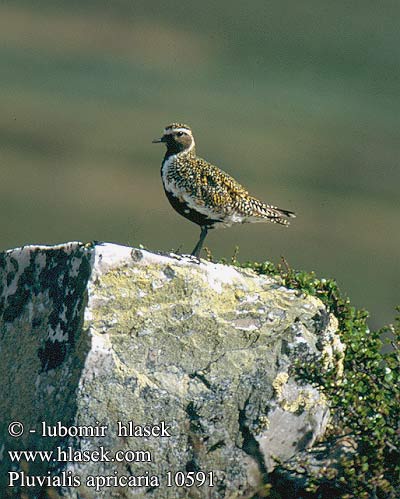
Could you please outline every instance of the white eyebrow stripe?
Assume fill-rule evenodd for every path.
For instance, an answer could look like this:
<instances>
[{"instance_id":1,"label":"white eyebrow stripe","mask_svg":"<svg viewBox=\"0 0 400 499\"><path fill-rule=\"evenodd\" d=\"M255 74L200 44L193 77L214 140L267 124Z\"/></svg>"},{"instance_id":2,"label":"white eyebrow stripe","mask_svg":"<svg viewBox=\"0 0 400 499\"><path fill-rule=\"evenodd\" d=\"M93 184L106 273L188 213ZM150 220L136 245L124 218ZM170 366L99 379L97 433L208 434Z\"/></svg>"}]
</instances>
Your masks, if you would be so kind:
<instances>
[{"instance_id":1,"label":"white eyebrow stripe","mask_svg":"<svg viewBox=\"0 0 400 499\"><path fill-rule=\"evenodd\" d=\"M178 132L182 132L186 133L190 135L192 135L191 131L189 129L185 128L173 128L171 129L164 129L164 130L163 134L166 135Z\"/></svg>"}]
</instances>

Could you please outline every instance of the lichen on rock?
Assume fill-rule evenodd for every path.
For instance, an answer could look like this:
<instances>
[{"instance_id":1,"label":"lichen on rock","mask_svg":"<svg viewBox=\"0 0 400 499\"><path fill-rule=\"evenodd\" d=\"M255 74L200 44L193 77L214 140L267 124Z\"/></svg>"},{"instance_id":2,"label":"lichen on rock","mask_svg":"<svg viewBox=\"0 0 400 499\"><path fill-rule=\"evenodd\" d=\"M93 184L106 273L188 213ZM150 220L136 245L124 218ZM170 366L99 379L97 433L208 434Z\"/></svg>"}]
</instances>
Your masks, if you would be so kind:
<instances>
[{"instance_id":1,"label":"lichen on rock","mask_svg":"<svg viewBox=\"0 0 400 499\"><path fill-rule=\"evenodd\" d=\"M116 451L149 452L151 461L40 463L28 467L29 473L44 474L49 470L56 475L63 471L80 477L80 487L55 487L62 497L108 498L110 488L95 489L87 485L89 476L152 476L160 478L157 485L113 486L111 491L121 498L201 498L220 499L252 496L261 487L278 460L288 460L309 446L324 433L330 415L323 393L295 376L295 365L312 357L330 368L334 365L341 371L339 359L343 349L337 334L337 322L320 301L284 287L278 279L231 266L206 262L183 256L155 254L144 250L108 244L89 245L70 243L56 247L28 247L7 252L1 256L1 345L2 353L1 382L9 396L0 400L1 436L5 443L3 455L10 449L54 449L58 446L74 449L95 449L102 446L114 455ZM26 428L37 428L42 420L50 424L60 421L67 425L108 424L107 436L46 438L27 432L17 440L7 435L7 424L13 420L22 421ZM199 472L212 473L213 487L167 487L168 477L175 472L194 473ZM118 435L118 422L137 426L167 424L171 436L165 438ZM1 477L11 468L20 469L5 458L1 463ZM20 487L2 489L18 495ZM24 490L34 498L39 488Z\"/></svg>"}]
</instances>

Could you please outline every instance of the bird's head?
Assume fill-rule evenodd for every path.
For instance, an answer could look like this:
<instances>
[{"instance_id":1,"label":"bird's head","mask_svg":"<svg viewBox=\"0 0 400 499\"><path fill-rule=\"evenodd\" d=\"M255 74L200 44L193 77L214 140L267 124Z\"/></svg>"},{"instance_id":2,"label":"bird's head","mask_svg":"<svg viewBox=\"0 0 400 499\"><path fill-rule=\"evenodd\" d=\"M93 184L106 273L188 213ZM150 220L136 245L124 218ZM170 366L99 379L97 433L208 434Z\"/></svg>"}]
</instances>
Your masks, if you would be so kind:
<instances>
[{"instance_id":1,"label":"bird's head","mask_svg":"<svg viewBox=\"0 0 400 499\"><path fill-rule=\"evenodd\" d=\"M187 153L194 150L195 144L191 128L185 124L179 123L172 123L164 129L162 137L151 142L156 143L166 143L167 150L170 154Z\"/></svg>"}]
</instances>

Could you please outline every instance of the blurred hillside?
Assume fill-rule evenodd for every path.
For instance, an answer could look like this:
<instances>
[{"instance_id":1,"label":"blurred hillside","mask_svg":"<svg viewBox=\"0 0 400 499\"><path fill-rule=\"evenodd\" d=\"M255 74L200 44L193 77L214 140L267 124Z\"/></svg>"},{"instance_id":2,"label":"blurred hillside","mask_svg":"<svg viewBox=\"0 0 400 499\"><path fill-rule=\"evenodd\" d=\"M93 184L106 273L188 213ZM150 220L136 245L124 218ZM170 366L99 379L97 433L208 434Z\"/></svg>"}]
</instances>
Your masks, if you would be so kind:
<instances>
[{"instance_id":1,"label":"blurred hillside","mask_svg":"<svg viewBox=\"0 0 400 499\"><path fill-rule=\"evenodd\" d=\"M158 171L164 148L150 143L170 121L181 120L193 126L199 154L231 173L255 194L266 201L299 213L289 230L271 225L249 225L211 233L206 242L216 258L232 256L236 244L240 247L239 260L277 260L283 254L293 268L315 270L319 276L334 276L355 304L371 311L373 328L393 320L394 306L400 302L400 167L400 58L399 1L323 2L319 0L253 1L134 1L19 0L0 3L0 149L1 167L0 202L1 250L29 243L52 243L70 240L104 240L134 245L143 244L151 249L191 251L199 235L199 228L175 214L164 195Z\"/></svg>"}]
</instances>

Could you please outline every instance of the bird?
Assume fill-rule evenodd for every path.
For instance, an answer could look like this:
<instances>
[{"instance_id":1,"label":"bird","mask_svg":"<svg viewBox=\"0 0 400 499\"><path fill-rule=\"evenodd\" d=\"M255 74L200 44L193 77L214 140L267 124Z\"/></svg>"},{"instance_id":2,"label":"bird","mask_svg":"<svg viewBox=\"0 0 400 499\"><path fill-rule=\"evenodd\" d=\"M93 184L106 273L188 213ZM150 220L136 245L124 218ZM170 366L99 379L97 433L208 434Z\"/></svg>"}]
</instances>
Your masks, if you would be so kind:
<instances>
[{"instance_id":1,"label":"bird","mask_svg":"<svg viewBox=\"0 0 400 499\"><path fill-rule=\"evenodd\" d=\"M184 123L174 122L166 126L161 137L152 141L154 143L164 143L166 147L166 152L161 165L161 178L166 195L173 208L182 216L200 226L200 237L191 254L199 259L201 250L209 230L222 227L229 227L235 224L259 222L271 222L286 226L290 224L289 219L296 216L294 212L282 209L265 203L250 195L246 189L230 175L221 169L196 155L195 142L192 129Z\"/></svg>"}]
</instances>

